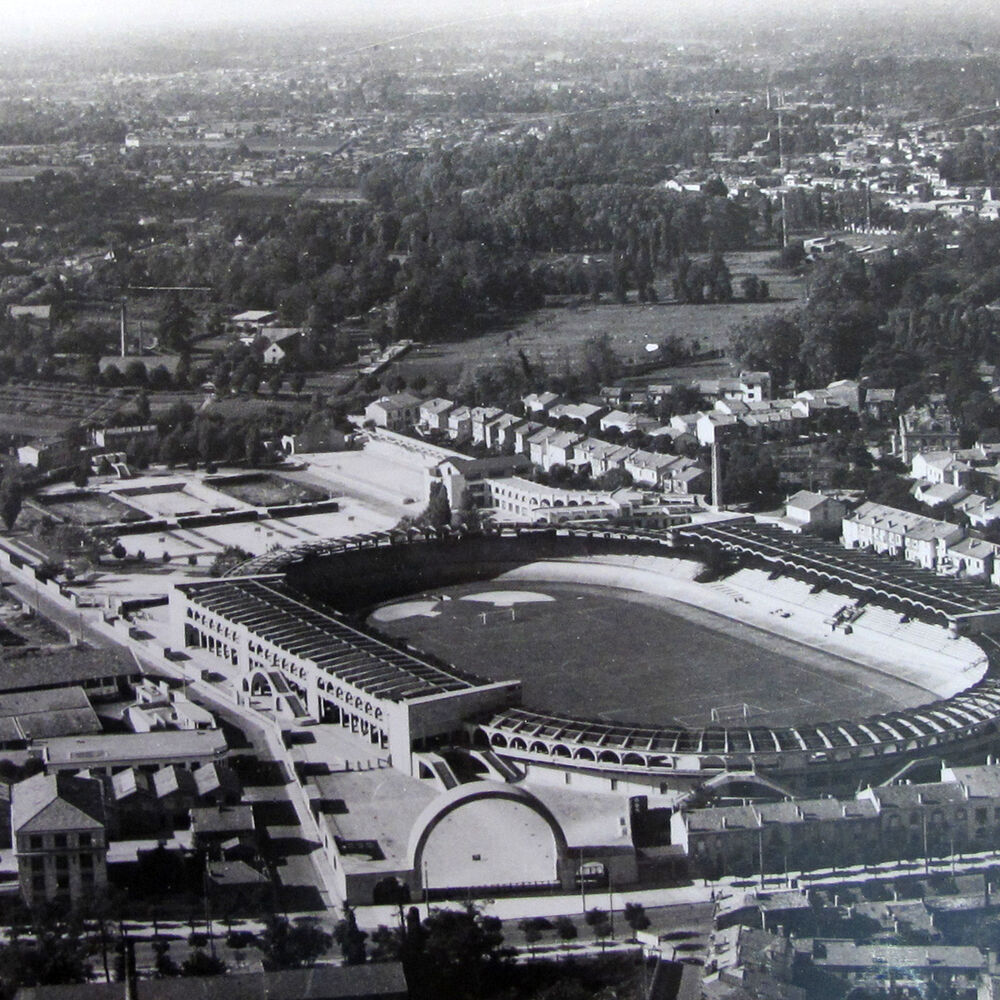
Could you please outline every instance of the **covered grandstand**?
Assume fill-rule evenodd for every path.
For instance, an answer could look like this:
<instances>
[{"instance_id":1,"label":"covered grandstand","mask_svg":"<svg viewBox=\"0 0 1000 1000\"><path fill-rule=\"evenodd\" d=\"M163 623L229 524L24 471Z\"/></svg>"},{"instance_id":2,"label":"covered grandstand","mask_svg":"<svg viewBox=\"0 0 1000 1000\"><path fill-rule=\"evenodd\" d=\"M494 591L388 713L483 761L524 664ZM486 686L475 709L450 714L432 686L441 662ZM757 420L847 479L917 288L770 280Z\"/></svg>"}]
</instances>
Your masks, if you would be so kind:
<instances>
[{"instance_id":1,"label":"covered grandstand","mask_svg":"<svg viewBox=\"0 0 1000 1000\"><path fill-rule=\"evenodd\" d=\"M387 581L388 555L427 569L423 586L434 586L434 574L480 564L484 554L516 543L522 550L579 555L621 551L676 555L681 547L713 545L816 582L833 583L872 602L910 609L940 620L1000 610L994 589L966 581L947 580L904 564L887 565L884 559L756 526L713 526L661 532L571 528L464 535L450 530L382 532L351 539L319 542L264 556L238 568L243 576L178 587L172 600L179 644L207 647L250 678L278 669L316 718L346 725L390 749L393 765L409 771L413 752L464 731L473 741L524 767L570 769L652 783L695 784L723 771L769 773L790 786L821 787L874 774L891 774L917 758L978 752L1000 730L1000 684L991 671L964 691L917 707L852 719L841 718L801 725L640 726L576 718L520 706L520 685L481 680L408 650L394 647L293 587L294 570L307 561L324 566L349 589L364 580ZM979 643L991 658L996 647L984 637ZM276 575L248 578L247 572Z\"/></svg>"},{"instance_id":2,"label":"covered grandstand","mask_svg":"<svg viewBox=\"0 0 1000 1000\"><path fill-rule=\"evenodd\" d=\"M674 537L681 545L710 546L761 561L782 570L803 575L821 583L837 585L951 622L962 616L1000 611L1000 589L986 582L943 577L930 570L863 550L846 549L832 542L808 535L793 535L774 526L755 524L709 524L685 526L674 530Z\"/></svg>"}]
</instances>

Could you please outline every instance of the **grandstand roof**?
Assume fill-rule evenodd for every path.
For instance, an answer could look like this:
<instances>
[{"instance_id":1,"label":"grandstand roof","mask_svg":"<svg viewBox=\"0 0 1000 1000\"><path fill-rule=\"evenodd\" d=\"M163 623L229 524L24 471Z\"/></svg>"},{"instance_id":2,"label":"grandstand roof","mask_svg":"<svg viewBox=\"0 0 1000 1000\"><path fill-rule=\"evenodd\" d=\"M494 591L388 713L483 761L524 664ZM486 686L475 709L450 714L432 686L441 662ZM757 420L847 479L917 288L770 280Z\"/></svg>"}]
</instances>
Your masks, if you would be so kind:
<instances>
[{"instance_id":1,"label":"grandstand roof","mask_svg":"<svg viewBox=\"0 0 1000 1000\"><path fill-rule=\"evenodd\" d=\"M709 542L796 570L850 586L862 592L873 592L948 618L959 615L1000 609L1000 590L988 584L966 579L945 578L917 566L888 560L883 556L859 550L851 550L815 537L794 536L772 526L755 524L726 525L715 523L710 525L688 526L677 529L676 535L683 540Z\"/></svg>"},{"instance_id":2,"label":"grandstand roof","mask_svg":"<svg viewBox=\"0 0 1000 1000\"><path fill-rule=\"evenodd\" d=\"M484 683L461 675L457 670L435 665L398 649L348 624L340 615L306 600L274 579L236 578L180 587L190 600L212 612L244 626L274 645L330 671L339 678L375 697L396 702L470 689Z\"/></svg>"}]
</instances>

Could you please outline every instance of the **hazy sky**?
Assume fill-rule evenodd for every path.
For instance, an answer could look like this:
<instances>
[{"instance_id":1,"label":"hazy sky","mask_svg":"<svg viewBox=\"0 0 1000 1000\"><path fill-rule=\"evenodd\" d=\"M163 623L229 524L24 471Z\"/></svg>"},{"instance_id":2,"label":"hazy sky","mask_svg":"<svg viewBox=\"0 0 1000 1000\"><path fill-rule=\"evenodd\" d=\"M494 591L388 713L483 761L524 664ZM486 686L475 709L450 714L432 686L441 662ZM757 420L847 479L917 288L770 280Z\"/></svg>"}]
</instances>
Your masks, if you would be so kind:
<instances>
[{"instance_id":1,"label":"hazy sky","mask_svg":"<svg viewBox=\"0 0 1000 1000\"><path fill-rule=\"evenodd\" d=\"M0 23L4 38L49 40L60 35L73 37L93 31L110 34L165 28L215 27L221 24L259 25L263 22L290 23L319 19L333 23L395 21L419 18L427 22L475 19L505 11L522 13L528 17L539 12L568 13L575 6L595 13L612 15L626 9L631 13L645 11L652 17L670 17L672 10L681 9L688 15L700 7L737 19L751 12L773 23L780 20L783 10L801 12L804 6L797 0L677 0L475 0L0 0ZM991 7L991 0L905 0L892 4L902 18L907 8L925 10L945 4L954 13L971 14L975 8ZM840 5L853 8L885 6L890 0L814 0L807 8L820 15Z\"/></svg>"}]
</instances>

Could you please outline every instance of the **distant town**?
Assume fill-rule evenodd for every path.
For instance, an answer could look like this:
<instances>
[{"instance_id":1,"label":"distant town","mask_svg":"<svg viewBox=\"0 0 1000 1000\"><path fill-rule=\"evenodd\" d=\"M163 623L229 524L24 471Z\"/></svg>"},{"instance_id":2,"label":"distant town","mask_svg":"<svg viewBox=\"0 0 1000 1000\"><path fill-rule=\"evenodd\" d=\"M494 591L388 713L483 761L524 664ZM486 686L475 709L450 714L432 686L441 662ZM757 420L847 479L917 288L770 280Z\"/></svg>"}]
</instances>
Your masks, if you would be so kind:
<instances>
[{"instance_id":1,"label":"distant town","mask_svg":"<svg viewBox=\"0 0 1000 1000\"><path fill-rule=\"evenodd\" d=\"M737 22L703 12L608 16L600 2L401 26L322 22L35 47L10 43L0 78L0 995L21 1000L261 996L282 1000L946 998L1000 997L1000 23L994 14L835 10Z\"/></svg>"}]
</instances>

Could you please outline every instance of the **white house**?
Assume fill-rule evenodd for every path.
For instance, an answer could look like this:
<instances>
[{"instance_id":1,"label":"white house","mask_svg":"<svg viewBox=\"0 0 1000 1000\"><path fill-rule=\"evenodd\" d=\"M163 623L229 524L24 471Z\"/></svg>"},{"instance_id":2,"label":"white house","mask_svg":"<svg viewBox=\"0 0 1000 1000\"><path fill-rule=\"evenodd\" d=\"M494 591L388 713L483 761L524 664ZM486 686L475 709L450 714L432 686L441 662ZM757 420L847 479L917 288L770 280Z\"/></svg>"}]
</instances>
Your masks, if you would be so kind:
<instances>
[{"instance_id":1,"label":"white house","mask_svg":"<svg viewBox=\"0 0 1000 1000\"><path fill-rule=\"evenodd\" d=\"M384 396L366 406L364 416L366 421L370 420L380 427L396 431L405 431L415 426L419 419L420 411L420 399L405 392L397 394Z\"/></svg>"}]
</instances>

